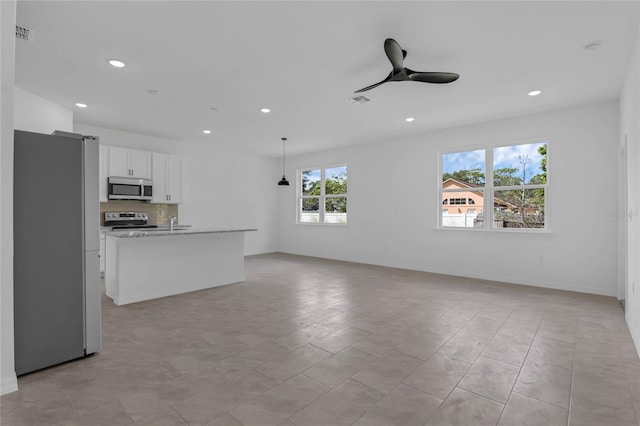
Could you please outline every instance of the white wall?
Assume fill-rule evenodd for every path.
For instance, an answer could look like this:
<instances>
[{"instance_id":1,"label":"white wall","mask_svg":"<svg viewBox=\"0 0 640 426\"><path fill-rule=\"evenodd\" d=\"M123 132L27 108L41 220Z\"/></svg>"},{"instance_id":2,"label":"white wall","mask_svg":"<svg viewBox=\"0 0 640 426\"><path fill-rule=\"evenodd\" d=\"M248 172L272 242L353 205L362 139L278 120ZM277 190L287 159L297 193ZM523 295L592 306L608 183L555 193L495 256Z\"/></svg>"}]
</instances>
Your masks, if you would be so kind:
<instances>
[{"instance_id":1,"label":"white wall","mask_svg":"<svg viewBox=\"0 0 640 426\"><path fill-rule=\"evenodd\" d=\"M49 101L37 95L22 89L16 86L14 90L14 125L15 129L47 134L51 134L55 130L73 132L73 111L69 109Z\"/></svg>"},{"instance_id":2,"label":"white wall","mask_svg":"<svg viewBox=\"0 0 640 426\"><path fill-rule=\"evenodd\" d=\"M295 186L285 189L281 195L280 248L285 252L421 270L614 296L617 291L617 220L606 212L617 207L617 179L619 118L617 101L603 103L485 123L402 139L288 158L287 177L295 181L295 169L347 162L349 176L348 227L332 227L295 224ZM498 231L436 230L436 216L440 211L437 195L437 163L439 150L515 142L543 136L549 140L549 168L548 219L551 229L548 234L508 233Z\"/></svg>"},{"instance_id":3,"label":"white wall","mask_svg":"<svg viewBox=\"0 0 640 426\"><path fill-rule=\"evenodd\" d=\"M621 152L626 155L621 156L621 169L627 173L620 176L620 186L624 192L622 196L623 200L619 207L621 214L619 220L619 228L621 235L619 248L620 268L624 288L626 312L626 320L637 350L640 354L640 266L638 261L640 255L640 110L640 29L638 37L628 68L620 99L620 116ZM626 135L627 144L626 151L624 144ZM631 211L631 218L627 215Z\"/></svg>"},{"instance_id":4,"label":"white wall","mask_svg":"<svg viewBox=\"0 0 640 426\"><path fill-rule=\"evenodd\" d=\"M16 6L15 0L0 1L0 50L1 54L0 69L0 185L0 317L1 324L0 377L0 395L17 390L17 380L14 367L14 329L13 306L13 137L14 115L15 43Z\"/></svg>"},{"instance_id":5,"label":"white wall","mask_svg":"<svg viewBox=\"0 0 640 426\"><path fill-rule=\"evenodd\" d=\"M275 251L277 239L277 221L278 199L277 201L278 159L252 154L221 149L209 145L179 142L155 137L76 123L74 127L74 132L99 136L101 144L119 146L177 155L182 158L182 202L179 206L179 219L181 223L226 228L257 228L258 232L248 232L245 236L245 254L249 255Z\"/></svg>"}]
</instances>

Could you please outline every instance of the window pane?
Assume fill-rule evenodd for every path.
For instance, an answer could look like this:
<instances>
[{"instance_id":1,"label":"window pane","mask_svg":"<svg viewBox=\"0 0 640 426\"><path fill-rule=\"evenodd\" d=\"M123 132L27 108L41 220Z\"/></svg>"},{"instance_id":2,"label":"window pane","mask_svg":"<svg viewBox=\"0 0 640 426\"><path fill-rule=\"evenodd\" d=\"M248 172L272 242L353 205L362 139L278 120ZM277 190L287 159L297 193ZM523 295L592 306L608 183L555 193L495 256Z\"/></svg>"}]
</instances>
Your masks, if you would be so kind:
<instances>
[{"instance_id":1,"label":"window pane","mask_svg":"<svg viewBox=\"0 0 640 426\"><path fill-rule=\"evenodd\" d=\"M483 190L476 191L456 192L443 192L442 217L442 226L447 227L477 227L476 223L478 215L477 212L482 212L483 198ZM473 200L473 204L470 206L469 200Z\"/></svg>"},{"instance_id":2,"label":"window pane","mask_svg":"<svg viewBox=\"0 0 640 426\"><path fill-rule=\"evenodd\" d=\"M443 189L485 186L485 150L477 150L475 151L468 151L444 154L442 157L442 173Z\"/></svg>"},{"instance_id":3,"label":"window pane","mask_svg":"<svg viewBox=\"0 0 640 426\"><path fill-rule=\"evenodd\" d=\"M301 200L300 223L319 223L319 209L320 201L319 197L302 198Z\"/></svg>"},{"instance_id":4,"label":"window pane","mask_svg":"<svg viewBox=\"0 0 640 426\"><path fill-rule=\"evenodd\" d=\"M546 183L547 146L545 142L536 142L538 143L525 144L493 148L493 155L494 186L510 186L528 184L542 184Z\"/></svg>"},{"instance_id":5,"label":"window pane","mask_svg":"<svg viewBox=\"0 0 640 426\"><path fill-rule=\"evenodd\" d=\"M347 194L347 166L338 166L340 167L328 168L325 171L325 194Z\"/></svg>"},{"instance_id":6,"label":"window pane","mask_svg":"<svg viewBox=\"0 0 640 426\"><path fill-rule=\"evenodd\" d=\"M321 191L321 173L319 169L315 170L310 170L302 171L301 175L302 179L301 185L302 195L320 195Z\"/></svg>"},{"instance_id":7,"label":"window pane","mask_svg":"<svg viewBox=\"0 0 640 426\"><path fill-rule=\"evenodd\" d=\"M324 223L347 223L347 197L327 197L325 200L325 206Z\"/></svg>"},{"instance_id":8,"label":"window pane","mask_svg":"<svg viewBox=\"0 0 640 426\"><path fill-rule=\"evenodd\" d=\"M524 189L522 190L495 191L493 203L494 213L493 228L544 228L545 224L544 211L545 213L544 193L544 189Z\"/></svg>"}]
</instances>

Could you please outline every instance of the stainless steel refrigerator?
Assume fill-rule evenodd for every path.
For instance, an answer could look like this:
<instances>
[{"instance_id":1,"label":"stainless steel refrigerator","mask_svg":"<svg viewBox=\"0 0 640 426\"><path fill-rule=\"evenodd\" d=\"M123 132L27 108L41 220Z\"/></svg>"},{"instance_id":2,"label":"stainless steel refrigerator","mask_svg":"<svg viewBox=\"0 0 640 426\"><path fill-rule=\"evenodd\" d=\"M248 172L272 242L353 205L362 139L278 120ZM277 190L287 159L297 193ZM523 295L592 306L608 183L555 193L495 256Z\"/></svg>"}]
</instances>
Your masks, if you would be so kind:
<instances>
[{"instance_id":1,"label":"stainless steel refrigerator","mask_svg":"<svg viewBox=\"0 0 640 426\"><path fill-rule=\"evenodd\" d=\"M99 145L98 138L57 131L50 135L15 130L14 137L14 299L15 364L16 374L20 375L91 354L101 350L101 327L99 261L99 204L98 185Z\"/></svg>"}]
</instances>

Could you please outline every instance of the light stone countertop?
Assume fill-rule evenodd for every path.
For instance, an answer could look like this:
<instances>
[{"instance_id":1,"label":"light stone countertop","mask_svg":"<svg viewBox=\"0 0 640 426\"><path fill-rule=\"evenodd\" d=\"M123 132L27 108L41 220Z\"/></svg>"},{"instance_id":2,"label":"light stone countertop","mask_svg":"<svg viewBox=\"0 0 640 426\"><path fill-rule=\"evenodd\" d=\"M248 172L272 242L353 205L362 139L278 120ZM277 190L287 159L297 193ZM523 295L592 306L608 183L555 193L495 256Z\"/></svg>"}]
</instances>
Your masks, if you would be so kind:
<instances>
[{"instance_id":1,"label":"light stone countertop","mask_svg":"<svg viewBox=\"0 0 640 426\"><path fill-rule=\"evenodd\" d=\"M224 229L208 227L186 227L177 225L173 231L161 228L157 229L131 230L120 230L105 232L105 235L118 238L132 238L155 237L163 237L183 235L211 234L220 233L258 231L254 228Z\"/></svg>"}]
</instances>

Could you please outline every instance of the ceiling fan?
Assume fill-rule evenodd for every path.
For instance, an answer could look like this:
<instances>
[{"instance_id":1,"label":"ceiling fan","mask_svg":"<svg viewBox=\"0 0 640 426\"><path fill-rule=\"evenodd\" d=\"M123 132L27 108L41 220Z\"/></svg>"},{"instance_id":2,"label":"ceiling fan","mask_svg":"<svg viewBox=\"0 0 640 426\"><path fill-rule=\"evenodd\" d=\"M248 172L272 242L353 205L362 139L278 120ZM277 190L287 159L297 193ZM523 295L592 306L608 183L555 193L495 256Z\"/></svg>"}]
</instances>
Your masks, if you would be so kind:
<instances>
[{"instance_id":1,"label":"ceiling fan","mask_svg":"<svg viewBox=\"0 0 640 426\"><path fill-rule=\"evenodd\" d=\"M413 81L439 84L450 83L458 79L459 75L455 73L441 72L417 72L403 66L403 61L407 54L407 52L401 48L398 42L393 39L389 38L384 41L384 49L387 56L393 67L392 71L384 80L356 91L353 93L358 93L370 90L384 83L392 81Z\"/></svg>"}]
</instances>

